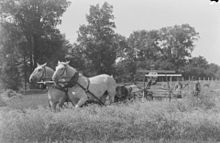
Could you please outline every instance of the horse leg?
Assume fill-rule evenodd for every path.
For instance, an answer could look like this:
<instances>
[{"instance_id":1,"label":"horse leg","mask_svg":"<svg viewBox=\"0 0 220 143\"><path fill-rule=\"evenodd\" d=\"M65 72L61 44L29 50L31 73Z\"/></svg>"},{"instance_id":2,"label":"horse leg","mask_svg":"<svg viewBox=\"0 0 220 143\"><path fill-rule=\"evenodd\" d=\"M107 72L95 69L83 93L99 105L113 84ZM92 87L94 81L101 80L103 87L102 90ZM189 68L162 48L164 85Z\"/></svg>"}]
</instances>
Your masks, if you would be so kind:
<instances>
[{"instance_id":1,"label":"horse leg","mask_svg":"<svg viewBox=\"0 0 220 143\"><path fill-rule=\"evenodd\" d=\"M87 95L84 95L78 102L75 106L75 108L81 107L88 99Z\"/></svg>"},{"instance_id":2,"label":"horse leg","mask_svg":"<svg viewBox=\"0 0 220 143\"><path fill-rule=\"evenodd\" d=\"M108 93L110 104L113 103L114 103L114 101L116 93L115 89L114 89L110 91L108 91Z\"/></svg>"},{"instance_id":3,"label":"horse leg","mask_svg":"<svg viewBox=\"0 0 220 143\"><path fill-rule=\"evenodd\" d=\"M66 95L65 97L61 97L58 104L59 108L63 108L64 104L64 103L68 101Z\"/></svg>"},{"instance_id":4,"label":"horse leg","mask_svg":"<svg viewBox=\"0 0 220 143\"><path fill-rule=\"evenodd\" d=\"M49 101L51 108L51 109L54 113L56 111L56 107L58 102L52 102L51 100Z\"/></svg>"},{"instance_id":5,"label":"horse leg","mask_svg":"<svg viewBox=\"0 0 220 143\"><path fill-rule=\"evenodd\" d=\"M51 104L49 99L48 102L49 109L51 109Z\"/></svg>"}]
</instances>

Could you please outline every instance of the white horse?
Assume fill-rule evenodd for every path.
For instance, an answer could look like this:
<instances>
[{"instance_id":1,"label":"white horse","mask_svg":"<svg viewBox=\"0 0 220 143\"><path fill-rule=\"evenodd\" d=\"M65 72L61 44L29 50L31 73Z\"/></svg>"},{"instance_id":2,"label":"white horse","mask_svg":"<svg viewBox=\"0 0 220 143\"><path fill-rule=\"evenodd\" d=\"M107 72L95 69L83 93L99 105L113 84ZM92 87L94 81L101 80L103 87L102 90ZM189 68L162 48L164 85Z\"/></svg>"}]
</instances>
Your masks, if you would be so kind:
<instances>
[{"instance_id":1,"label":"white horse","mask_svg":"<svg viewBox=\"0 0 220 143\"><path fill-rule=\"evenodd\" d=\"M52 85L48 85L48 97L49 107L51 107L54 112L56 110L56 106L59 105L59 107L63 107L64 103L65 102L69 99L68 98L64 90L63 89L58 87L53 84ZM46 63L42 65L37 64L37 66L32 73L29 78L29 82L34 82L47 81L51 81L52 79L53 73L54 75L54 70L46 65Z\"/></svg>"},{"instance_id":2,"label":"white horse","mask_svg":"<svg viewBox=\"0 0 220 143\"><path fill-rule=\"evenodd\" d=\"M79 73L78 72L77 70L69 65L69 62L62 62L58 61L58 64L52 78L55 82L67 82L67 86L69 87L69 98L76 108L81 106L87 101L91 99L96 100L103 103L104 102L102 99L107 93L110 103L113 103L114 101L115 96L116 92L116 83L113 77L106 74L103 74L96 76L88 78Z\"/></svg>"}]
</instances>

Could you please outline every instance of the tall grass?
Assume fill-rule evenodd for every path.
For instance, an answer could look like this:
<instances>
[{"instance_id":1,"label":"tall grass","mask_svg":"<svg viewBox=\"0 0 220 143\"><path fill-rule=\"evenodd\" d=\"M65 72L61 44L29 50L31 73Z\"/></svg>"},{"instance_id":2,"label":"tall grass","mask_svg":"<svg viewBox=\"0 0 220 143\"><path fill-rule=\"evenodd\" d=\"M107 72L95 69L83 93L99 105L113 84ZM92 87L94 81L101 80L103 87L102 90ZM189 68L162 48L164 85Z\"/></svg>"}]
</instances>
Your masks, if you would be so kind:
<instances>
[{"instance_id":1,"label":"tall grass","mask_svg":"<svg viewBox=\"0 0 220 143\"><path fill-rule=\"evenodd\" d=\"M107 142L112 141L137 140L191 140L220 141L220 112L214 112L214 107L211 109L190 107L184 107L188 106L185 101L161 102L155 102L138 102L128 105L113 105L101 108L95 105L79 109L65 109L61 112L54 113L44 108L39 108L36 110L29 109L25 110L25 113L17 110L9 110L6 112L2 111L2 117L0 125L0 142L23 142L25 141L32 142L36 141L43 142L50 139L50 141L59 141L66 140L87 142L88 141L105 141ZM182 108L189 108L186 110Z\"/></svg>"},{"instance_id":2,"label":"tall grass","mask_svg":"<svg viewBox=\"0 0 220 143\"><path fill-rule=\"evenodd\" d=\"M66 142L125 142L153 142L161 143L164 142L170 143L205 142L216 142L220 141L220 104L219 93L207 91L203 91L199 97L187 96L181 100L173 100L170 102L166 101L136 102L129 104L117 104L105 107L101 107L94 105L78 109L70 108L64 109L60 112L55 113L44 107L39 107L36 109L26 109L20 110L7 108L0 110L0 142L4 143L43 142Z\"/></svg>"}]
</instances>

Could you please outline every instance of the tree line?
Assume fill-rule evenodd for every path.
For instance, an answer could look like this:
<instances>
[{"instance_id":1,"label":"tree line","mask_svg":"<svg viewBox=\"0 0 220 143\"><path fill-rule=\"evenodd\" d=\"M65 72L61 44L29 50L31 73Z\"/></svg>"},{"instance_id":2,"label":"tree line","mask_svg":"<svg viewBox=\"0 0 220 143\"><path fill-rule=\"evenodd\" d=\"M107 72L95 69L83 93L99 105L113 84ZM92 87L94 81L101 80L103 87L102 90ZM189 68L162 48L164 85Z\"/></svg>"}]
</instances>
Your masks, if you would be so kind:
<instances>
[{"instance_id":1,"label":"tree line","mask_svg":"<svg viewBox=\"0 0 220 143\"><path fill-rule=\"evenodd\" d=\"M115 32L116 26L113 13L113 6L106 2L102 5L99 4L90 6L89 12L86 16L87 23L80 26L78 32L78 36L76 42L72 44L65 39L65 35L61 33L57 27L62 22L61 17L71 3L66 0L2 0L0 3L0 29L1 33L0 44L0 77L3 88L17 89L27 87L27 80L30 74L37 63L42 63L47 62L49 66L54 67L58 60L69 60L71 65L78 69L85 75L90 76L105 73L113 75L118 79L123 79L132 80L138 68L149 69L151 65L155 65L155 69L171 70L175 70L185 76L220 78L220 67L212 62L210 65L204 57L192 57L192 52L195 47L195 43L199 38L199 34L193 27L188 24L176 25L153 30L146 30L134 31L127 37Z\"/></svg>"}]
</instances>

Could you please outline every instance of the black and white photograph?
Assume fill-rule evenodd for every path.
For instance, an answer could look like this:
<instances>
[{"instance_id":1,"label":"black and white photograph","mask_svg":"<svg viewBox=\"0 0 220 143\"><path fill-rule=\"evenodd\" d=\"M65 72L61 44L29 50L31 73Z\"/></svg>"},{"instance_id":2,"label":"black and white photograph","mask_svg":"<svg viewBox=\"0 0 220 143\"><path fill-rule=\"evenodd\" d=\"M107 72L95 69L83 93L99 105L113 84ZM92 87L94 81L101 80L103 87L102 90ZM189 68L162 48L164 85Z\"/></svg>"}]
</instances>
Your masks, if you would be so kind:
<instances>
[{"instance_id":1,"label":"black and white photograph","mask_svg":"<svg viewBox=\"0 0 220 143\"><path fill-rule=\"evenodd\" d=\"M220 2L216 0L0 0L0 143L220 143Z\"/></svg>"}]
</instances>

